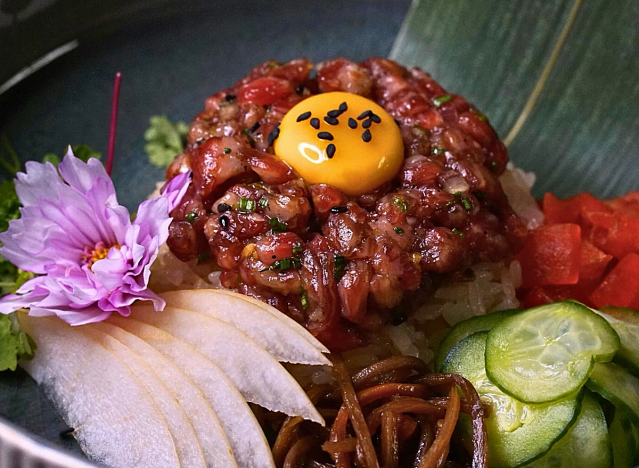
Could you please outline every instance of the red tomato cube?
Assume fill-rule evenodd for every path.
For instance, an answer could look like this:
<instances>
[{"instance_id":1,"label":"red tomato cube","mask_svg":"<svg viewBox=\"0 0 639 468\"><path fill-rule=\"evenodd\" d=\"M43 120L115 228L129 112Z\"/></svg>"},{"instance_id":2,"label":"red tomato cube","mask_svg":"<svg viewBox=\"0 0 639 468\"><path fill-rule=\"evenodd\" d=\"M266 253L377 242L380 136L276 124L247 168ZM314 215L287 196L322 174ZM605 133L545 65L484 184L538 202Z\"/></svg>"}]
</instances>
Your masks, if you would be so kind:
<instances>
[{"instance_id":1,"label":"red tomato cube","mask_svg":"<svg viewBox=\"0 0 639 468\"><path fill-rule=\"evenodd\" d=\"M521 263L523 274L523 288L529 288L536 286L574 284L578 283L581 260L581 228L576 224L556 224L543 226L530 233L522 250L517 254L516 259Z\"/></svg>"},{"instance_id":2,"label":"red tomato cube","mask_svg":"<svg viewBox=\"0 0 639 468\"><path fill-rule=\"evenodd\" d=\"M579 280L580 283L585 282L597 281L602 277L608 265L613 258L612 256L605 253L596 247L590 242L582 238L581 249L581 262Z\"/></svg>"},{"instance_id":3,"label":"red tomato cube","mask_svg":"<svg viewBox=\"0 0 639 468\"><path fill-rule=\"evenodd\" d=\"M598 212L608 212L613 211L601 201L589 193L584 192L564 200L560 200L551 193L546 193L542 202L542 210L546 218L546 224L571 223L577 223L581 213Z\"/></svg>"},{"instance_id":4,"label":"red tomato cube","mask_svg":"<svg viewBox=\"0 0 639 468\"><path fill-rule=\"evenodd\" d=\"M591 213L582 213L581 222L584 229L584 238L604 252L610 254L619 259L630 253L639 253L639 217L618 213L589 212Z\"/></svg>"},{"instance_id":5,"label":"red tomato cube","mask_svg":"<svg viewBox=\"0 0 639 468\"><path fill-rule=\"evenodd\" d=\"M603 281L591 295L590 299L596 307L602 307L608 305L612 306L638 308L639 306L639 255L634 253L630 253L620 260L618 264L610 271Z\"/></svg>"}]
</instances>

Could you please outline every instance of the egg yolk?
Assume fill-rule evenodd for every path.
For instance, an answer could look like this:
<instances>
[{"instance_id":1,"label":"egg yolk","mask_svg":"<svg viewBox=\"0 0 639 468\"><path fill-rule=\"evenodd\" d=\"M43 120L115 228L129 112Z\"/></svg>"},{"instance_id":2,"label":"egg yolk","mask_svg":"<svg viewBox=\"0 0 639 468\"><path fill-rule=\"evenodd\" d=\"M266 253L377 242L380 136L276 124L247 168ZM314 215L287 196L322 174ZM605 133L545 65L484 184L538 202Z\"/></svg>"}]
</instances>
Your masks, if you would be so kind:
<instances>
[{"instance_id":1,"label":"egg yolk","mask_svg":"<svg viewBox=\"0 0 639 468\"><path fill-rule=\"evenodd\" d=\"M358 95L342 92L330 92L310 97L297 104L284 117L279 128L279 135L274 143L275 155L286 162L309 184L328 184L338 188L349 195L360 195L371 191L393 178L400 168L404 159L404 150L400 129L392 117L380 106L374 102Z\"/></svg>"}]
</instances>

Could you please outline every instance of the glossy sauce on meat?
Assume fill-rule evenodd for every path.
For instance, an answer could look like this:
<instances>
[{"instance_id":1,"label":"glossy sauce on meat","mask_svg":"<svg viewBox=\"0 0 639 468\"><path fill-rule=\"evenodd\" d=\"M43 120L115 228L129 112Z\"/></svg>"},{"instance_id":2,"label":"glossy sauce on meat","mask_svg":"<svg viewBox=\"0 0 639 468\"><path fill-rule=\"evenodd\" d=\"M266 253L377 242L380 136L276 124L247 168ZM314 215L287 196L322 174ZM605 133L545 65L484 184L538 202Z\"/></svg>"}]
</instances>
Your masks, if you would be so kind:
<instances>
[{"instance_id":1,"label":"glossy sauce on meat","mask_svg":"<svg viewBox=\"0 0 639 468\"><path fill-rule=\"evenodd\" d=\"M366 343L367 333L389 321L396 308L410 308L410 298L427 292L441 275L459 272L478 261L499 261L514 254L528 232L509 206L498 180L508 161L507 150L483 115L462 97L448 93L422 70L407 69L390 60L373 58L359 64L340 58L318 64L312 79L313 64L303 58L283 64L271 61L254 68L244 79L206 99L204 108L191 125L186 149L167 169L167 179L190 168L193 172L192 184L182 204L174 211L168 244L174 254L184 261L196 259L222 269L222 285L265 301L300 322L332 349L346 349ZM307 185L286 163L274 156L268 136L290 108L308 96L328 91L352 92L375 101L390 113L400 127L405 150L405 162L394 179L371 192L354 198L329 185Z\"/></svg>"}]
</instances>

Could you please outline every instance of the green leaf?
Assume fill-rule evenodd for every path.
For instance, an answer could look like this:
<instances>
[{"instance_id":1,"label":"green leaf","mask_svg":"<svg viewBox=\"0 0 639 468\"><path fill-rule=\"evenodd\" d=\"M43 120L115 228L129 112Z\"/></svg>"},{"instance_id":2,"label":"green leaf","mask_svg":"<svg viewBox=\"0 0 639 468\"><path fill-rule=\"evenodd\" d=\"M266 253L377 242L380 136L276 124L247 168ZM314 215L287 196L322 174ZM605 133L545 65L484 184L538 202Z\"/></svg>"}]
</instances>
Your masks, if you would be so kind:
<instances>
[{"instance_id":1,"label":"green leaf","mask_svg":"<svg viewBox=\"0 0 639 468\"><path fill-rule=\"evenodd\" d=\"M85 144L80 144L74 145L72 147L74 155L79 159L86 162L91 158L101 159L101 153L95 150L89 146Z\"/></svg>"},{"instance_id":2,"label":"green leaf","mask_svg":"<svg viewBox=\"0 0 639 468\"><path fill-rule=\"evenodd\" d=\"M18 218L20 215L19 209L21 205L16 193L13 181L6 180L0 183L0 232L6 231L9 221Z\"/></svg>"},{"instance_id":3,"label":"green leaf","mask_svg":"<svg viewBox=\"0 0 639 468\"><path fill-rule=\"evenodd\" d=\"M35 343L21 328L15 313L7 315L0 315L0 371L9 370L15 371L19 359L26 359L28 360L32 358L36 349Z\"/></svg>"},{"instance_id":4,"label":"green leaf","mask_svg":"<svg viewBox=\"0 0 639 468\"><path fill-rule=\"evenodd\" d=\"M486 115L508 145L511 158L518 166L537 173L536 196L548 190L564 197L582 191L590 191L601 197L617 195L637 188L639 167L636 163L639 144L639 84L639 29L636 25L639 14L639 3L634 0L617 0L613 7L605 0L516 0L505 2L498 0L475 2L468 0L415 0L393 47L390 57L407 66L419 66L430 74L450 92L461 94Z\"/></svg>"},{"instance_id":5,"label":"green leaf","mask_svg":"<svg viewBox=\"0 0 639 468\"><path fill-rule=\"evenodd\" d=\"M185 138L188 131L188 127L185 123L180 121L173 123L165 116L154 116L150 118L150 126L145 133L144 137L147 142L145 146L145 150L149 157L149 161L154 165L161 168L165 168L172 162L175 157L183 151Z\"/></svg>"}]
</instances>

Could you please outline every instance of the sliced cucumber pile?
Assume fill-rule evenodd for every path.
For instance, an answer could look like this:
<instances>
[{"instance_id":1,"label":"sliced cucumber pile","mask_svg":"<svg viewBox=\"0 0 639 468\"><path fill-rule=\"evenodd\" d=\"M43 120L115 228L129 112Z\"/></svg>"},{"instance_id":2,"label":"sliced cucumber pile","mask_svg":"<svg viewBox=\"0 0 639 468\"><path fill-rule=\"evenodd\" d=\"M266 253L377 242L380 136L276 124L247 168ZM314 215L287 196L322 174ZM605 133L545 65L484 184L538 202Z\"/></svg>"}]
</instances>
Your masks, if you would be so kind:
<instances>
[{"instance_id":1,"label":"sliced cucumber pile","mask_svg":"<svg viewBox=\"0 0 639 468\"><path fill-rule=\"evenodd\" d=\"M474 385L483 401L491 407L486 420L489 448L489 468L567 468L571 467L616 468L631 468L639 465L639 311L624 309L594 311L576 302L566 301L522 311L505 311L474 318L457 324L444 339L436 359L436 369L461 374ZM470 420L462 415L458 427L467 437L472 431Z\"/></svg>"},{"instance_id":2,"label":"sliced cucumber pile","mask_svg":"<svg viewBox=\"0 0 639 468\"><path fill-rule=\"evenodd\" d=\"M434 366L436 371L440 371L443 362L455 345L465 338L475 333L483 331L489 331L498 323L505 318L520 312L520 310L514 309L499 311L484 315L476 316L456 324L449 332L441 343L437 354L435 358Z\"/></svg>"},{"instance_id":3,"label":"sliced cucumber pile","mask_svg":"<svg viewBox=\"0 0 639 468\"><path fill-rule=\"evenodd\" d=\"M602 409L598 402L590 393L586 393L583 400L580 414L569 432L556 443L548 453L541 458L524 466L528 468L586 467L593 468L611 468L613 457L611 447L611 441L605 417Z\"/></svg>"},{"instance_id":4,"label":"sliced cucumber pile","mask_svg":"<svg viewBox=\"0 0 639 468\"><path fill-rule=\"evenodd\" d=\"M575 393L582 387L588 378L595 362L611 361L620 345L619 336L605 319L579 303L567 301L537 307L502 320L489 332L486 348L486 368L489 378L506 393L524 402L533 403L551 402Z\"/></svg>"},{"instance_id":5,"label":"sliced cucumber pile","mask_svg":"<svg viewBox=\"0 0 639 468\"><path fill-rule=\"evenodd\" d=\"M489 467L502 468L517 467L546 454L557 441L569 430L579 413L581 398L580 394L559 401L552 404L534 405L525 404L505 394L488 379L484 365L487 332L479 332L464 339L455 346L442 365L443 372L460 374L472 383L484 401L488 402L491 407L490 415L485 419L489 446ZM459 424L464 432L473 431L467 419Z\"/></svg>"}]
</instances>

